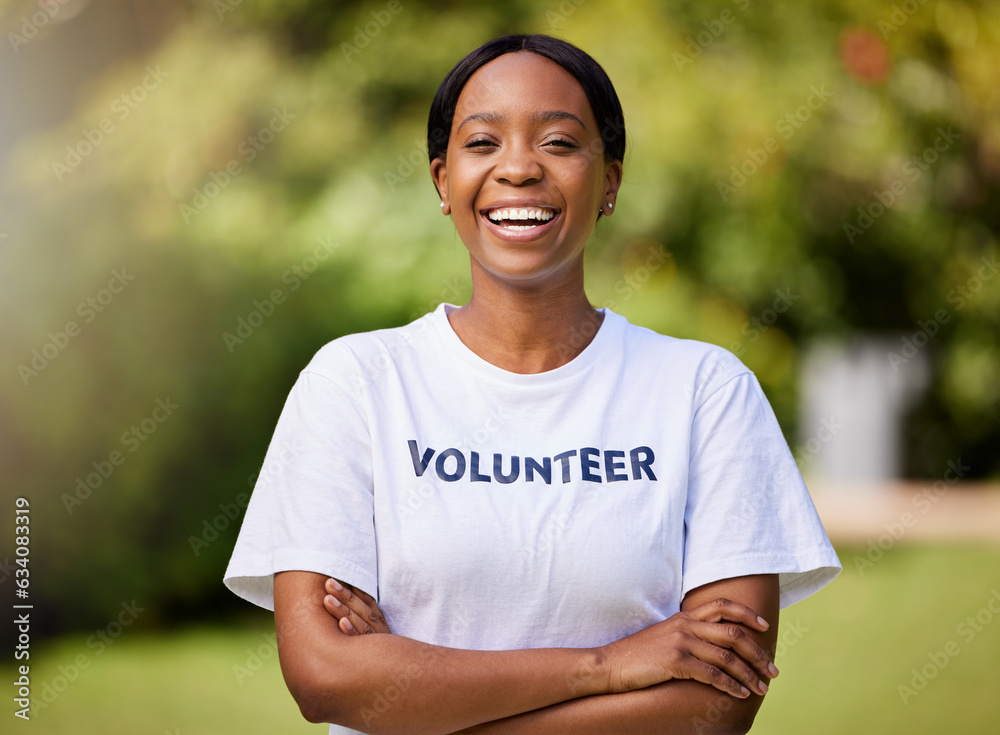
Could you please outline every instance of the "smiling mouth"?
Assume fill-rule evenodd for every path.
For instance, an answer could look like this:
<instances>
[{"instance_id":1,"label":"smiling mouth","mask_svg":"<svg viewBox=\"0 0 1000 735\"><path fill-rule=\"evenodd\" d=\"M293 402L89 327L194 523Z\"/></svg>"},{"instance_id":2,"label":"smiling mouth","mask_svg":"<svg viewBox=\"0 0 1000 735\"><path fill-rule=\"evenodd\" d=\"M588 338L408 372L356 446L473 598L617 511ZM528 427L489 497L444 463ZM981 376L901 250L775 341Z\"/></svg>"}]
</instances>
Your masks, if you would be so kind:
<instances>
[{"instance_id":1,"label":"smiling mouth","mask_svg":"<svg viewBox=\"0 0 1000 735\"><path fill-rule=\"evenodd\" d=\"M541 207L531 207L529 208L499 208L490 210L485 213L486 218L493 224L510 231L526 231L547 224L558 215L558 211L553 209Z\"/></svg>"}]
</instances>

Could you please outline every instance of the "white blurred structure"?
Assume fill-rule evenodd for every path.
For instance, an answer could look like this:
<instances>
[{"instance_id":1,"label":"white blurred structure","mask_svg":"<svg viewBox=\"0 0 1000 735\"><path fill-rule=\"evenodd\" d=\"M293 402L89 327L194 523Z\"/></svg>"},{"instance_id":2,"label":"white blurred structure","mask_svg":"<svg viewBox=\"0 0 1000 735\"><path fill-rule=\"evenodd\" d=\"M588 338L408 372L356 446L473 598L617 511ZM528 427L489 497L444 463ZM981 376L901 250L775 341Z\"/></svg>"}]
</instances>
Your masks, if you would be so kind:
<instances>
[{"instance_id":1,"label":"white blurred structure","mask_svg":"<svg viewBox=\"0 0 1000 735\"><path fill-rule=\"evenodd\" d=\"M801 390L800 443L794 452L807 478L825 484L875 484L900 477L902 465L902 423L906 410L925 388L928 380L926 338L921 349L905 338L859 336L847 342L820 342L808 349L804 361Z\"/></svg>"}]
</instances>

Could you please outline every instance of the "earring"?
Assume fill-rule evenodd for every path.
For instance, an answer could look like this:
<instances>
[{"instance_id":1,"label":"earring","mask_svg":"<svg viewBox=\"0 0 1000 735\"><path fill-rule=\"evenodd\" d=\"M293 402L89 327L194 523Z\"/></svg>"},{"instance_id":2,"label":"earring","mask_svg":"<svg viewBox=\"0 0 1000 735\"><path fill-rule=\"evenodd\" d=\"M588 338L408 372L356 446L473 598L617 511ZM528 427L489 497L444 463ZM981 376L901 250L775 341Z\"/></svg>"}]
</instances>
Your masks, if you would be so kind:
<instances>
[{"instance_id":1,"label":"earring","mask_svg":"<svg viewBox=\"0 0 1000 735\"><path fill-rule=\"evenodd\" d=\"M613 209L614 205L613 203L609 202L608 205L609 209Z\"/></svg>"},{"instance_id":2,"label":"earring","mask_svg":"<svg viewBox=\"0 0 1000 735\"><path fill-rule=\"evenodd\" d=\"M443 209L445 205L446 204L442 201L440 204L440 207Z\"/></svg>"}]
</instances>

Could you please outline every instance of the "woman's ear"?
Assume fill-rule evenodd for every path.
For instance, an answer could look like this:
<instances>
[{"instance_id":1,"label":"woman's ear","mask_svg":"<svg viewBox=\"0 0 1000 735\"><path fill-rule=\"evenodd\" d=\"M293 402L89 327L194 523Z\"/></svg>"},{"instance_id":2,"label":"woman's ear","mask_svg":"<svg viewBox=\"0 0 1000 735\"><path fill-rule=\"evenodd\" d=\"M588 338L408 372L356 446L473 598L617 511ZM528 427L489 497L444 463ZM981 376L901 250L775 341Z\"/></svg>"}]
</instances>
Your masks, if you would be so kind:
<instances>
[{"instance_id":1,"label":"woman's ear","mask_svg":"<svg viewBox=\"0 0 1000 735\"><path fill-rule=\"evenodd\" d=\"M430 171L436 187L442 200L441 205L443 215L451 215L450 203L448 200L447 175L447 168L444 159L440 157L437 157L430 162Z\"/></svg>"},{"instance_id":2,"label":"woman's ear","mask_svg":"<svg viewBox=\"0 0 1000 735\"><path fill-rule=\"evenodd\" d=\"M614 160L606 164L605 181L605 189L602 201L602 208L605 202L612 205L612 209L616 202L617 194L622 182L623 174L623 166L621 161Z\"/></svg>"}]
</instances>

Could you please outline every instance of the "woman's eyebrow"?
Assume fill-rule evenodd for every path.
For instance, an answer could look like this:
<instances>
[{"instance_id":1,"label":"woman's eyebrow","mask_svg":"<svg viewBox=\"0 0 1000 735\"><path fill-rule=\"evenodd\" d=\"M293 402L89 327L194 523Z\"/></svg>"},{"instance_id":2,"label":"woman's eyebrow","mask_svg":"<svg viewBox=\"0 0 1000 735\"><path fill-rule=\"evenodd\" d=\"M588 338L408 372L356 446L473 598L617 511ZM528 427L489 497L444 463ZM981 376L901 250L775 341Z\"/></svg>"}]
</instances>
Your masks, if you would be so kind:
<instances>
[{"instance_id":1,"label":"woman's eyebrow","mask_svg":"<svg viewBox=\"0 0 1000 735\"><path fill-rule=\"evenodd\" d=\"M498 124L503 122L504 118L500 113L494 112L482 112L480 113L474 113L466 117L460 124L456 130L460 130L465 124L471 121L476 120L490 124Z\"/></svg>"},{"instance_id":2,"label":"woman's eyebrow","mask_svg":"<svg viewBox=\"0 0 1000 735\"><path fill-rule=\"evenodd\" d=\"M536 123L542 123L563 120L572 120L576 122L586 131L587 127L579 117L569 112L560 110L539 111L531 116L531 122ZM476 120L490 124L501 124L505 119L503 115L497 112L479 112L470 115L463 119L456 130L460 130L466 123Z\"/></svg>"},{"instance_id":3,"label":"woman's eyebrow","mask_svg":"<svg viewBox=\"0 0 1000 735\"><path fill-rule=\"evenodd\" d=\"M532 122L550 122L562 120L571 120L575 121L586 131L587 127L579 117L567 111L555 110L551 110L535 113L532 117Z\"/></svg>"}]
</instances>

